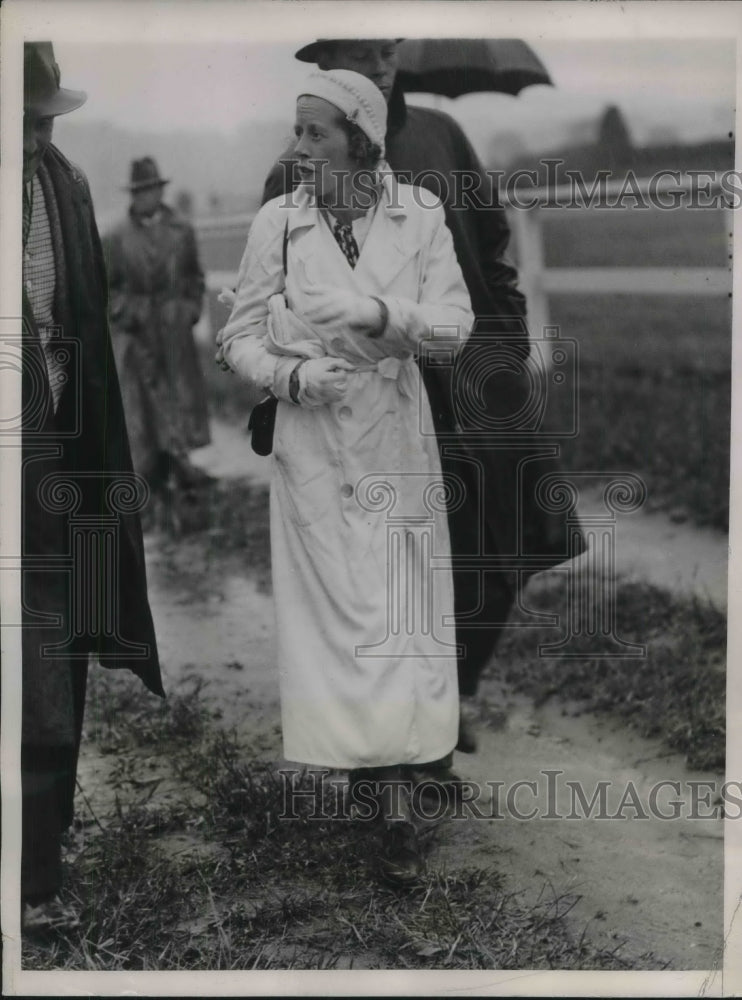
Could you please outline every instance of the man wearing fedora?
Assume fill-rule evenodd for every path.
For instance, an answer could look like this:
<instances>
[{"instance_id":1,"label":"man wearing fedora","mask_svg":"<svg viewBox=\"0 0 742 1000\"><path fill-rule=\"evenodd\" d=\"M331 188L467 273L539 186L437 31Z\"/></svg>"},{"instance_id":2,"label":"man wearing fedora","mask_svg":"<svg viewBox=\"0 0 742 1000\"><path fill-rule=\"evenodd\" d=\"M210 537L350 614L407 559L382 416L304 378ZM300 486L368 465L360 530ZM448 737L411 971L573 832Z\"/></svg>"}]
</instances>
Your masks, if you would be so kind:
<instances>
[{"instance_id":1,"label":"man wearing fedora","mask_svg":"<svg viewBox=\"0 0 742 1000\"><path fill-rule=\"evenodd\" d=\"M517 556L539 556L540 568L565 561L568 547L565 516L546 513L535 497L535 484L543 473L557 469L517 442L488 441L482 433L499 420L509 428L527 405L532 390L525 364L530 351L525 299L517 286L517 273L505 257L510 235L505 214L473 148L455 120L439 110L408 106L397 78L398 48L403 39L320 39L299 49L294 56L323 70L348 69L366 75L382 91L388 106L386 153L389 166L400 180L430 189L443 203L447 222L477 320L469 340L457 357L456 369L427 363L421 369L439 441L443 474L459 486L451 495L465 498L448 512L454 579L457 640L463 650L458 661L459 687L462 703L458 750L471 753L477 748L471 720L476 713L472 705L482 671L493 654L518 591L530 571L526 560L519 570ZM293 150L289 148L272 168L264 187L263 202L285 194L296 185ZM509 567L477 570L477 557L509 557ZM475 373L481 380L476 386L466 373Z\"/></svg>"},{"instance_id":2,"label":"man wearing fedora","mask_svg":"<svg viewBox=\"0 0 742 1000\"><path fill-rule=\"evenodd\" d=\"M152 617L148 601L141 528L137 511L147 490L133 473L107 318L107 285L103 257L86 177L51 142L54 119L83 105L87 95L60 87L60 73L50 42L27 42L24 47L23 200L22 477L22 727L21 734L22 836L21 887L24 929L30 932L71 926L77 917L60 899L62 836L71 821L90 655L103 666L132 669L152 692L163 695Z\"/></svg>"},{"instance_id":3,"label":"man wearing fedora","mask_svg":"<svg viewBox=\"0 0 742 1000\"><path fill-rule=\"evenodd\" d=\"M204 284L195 235L191 225L163 202L163 191L169 181L161 176L154 158L146 157L132 161L128 189L132 201L126 218L103 240L109 277L111 327L135 469L147 479L153 492L163 495L175 489L174 499L209 478L189 461L188 452L210 442L205 383L192 330L201 313Z\"/></svg>"}]
</instances>

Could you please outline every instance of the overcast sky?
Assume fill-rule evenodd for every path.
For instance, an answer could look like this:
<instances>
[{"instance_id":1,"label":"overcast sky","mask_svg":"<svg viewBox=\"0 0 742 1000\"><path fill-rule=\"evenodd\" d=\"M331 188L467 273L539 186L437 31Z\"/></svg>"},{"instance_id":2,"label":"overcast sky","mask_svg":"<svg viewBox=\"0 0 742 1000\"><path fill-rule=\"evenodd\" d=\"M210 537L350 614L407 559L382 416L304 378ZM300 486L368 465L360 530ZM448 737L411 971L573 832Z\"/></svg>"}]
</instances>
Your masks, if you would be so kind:
<instances>
[{"instance_id":1,"label":"overcast sky","mask_svg":"<svg viewBox=\"0 0 742 1000\"><path fill-rule=\"evenodd\" d=\"M251 118L290 118L296 90L309 68L292 57L297 43L252 45L239 43L182 44L80 44L60 42L55 45L65 84L89 91L88 103L75 116L108 120L123 126L157 130L215 128L226 131ZM672 115L668 125L697 117L700 109L716 106L732 111L735 94L735 44L728 40L558 40L528 39L550 72L556 88L529 87L518 98L494 97L496 110L511 108L513 115L537 106L584 107L612 102L656 111L657 118ZM483 98L464 98L441 105L455 113L482 106Z\"/></svg>"}]
</instances>

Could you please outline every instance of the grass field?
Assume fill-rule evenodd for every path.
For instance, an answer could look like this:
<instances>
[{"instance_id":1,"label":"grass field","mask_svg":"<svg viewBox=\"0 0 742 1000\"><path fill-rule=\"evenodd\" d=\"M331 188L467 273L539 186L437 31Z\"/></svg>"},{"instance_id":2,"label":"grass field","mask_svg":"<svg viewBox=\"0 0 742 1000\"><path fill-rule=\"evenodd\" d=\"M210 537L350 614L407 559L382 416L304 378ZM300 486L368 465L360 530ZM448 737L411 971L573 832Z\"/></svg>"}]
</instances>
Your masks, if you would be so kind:
<instances>
[{"instance_id":1,"label":"grass field","mask_svg":"<svg viewBox=\"0 0 742 1000\"><path fill-rule=\"evenodd\" d=\"M546 267L642 266L663 267L725 267L730 264L729 234L725 214L721 210L677 209L629 209L545 209L541 215L544 232L544 261Z\"/></svg>"},{"instance_id":2,"label":"grass field","mask_svg":"<svg viewBox=\"0 0 742 1000\"><path fill-rule=\"evenodd\" d=\"M729 305L724 301L616 296L589 299L563 296L552 300L552 318L560 327L562 336L577 340L580 358L575 393L579 406L579 434L562 445L563 463L570 470L610 472L630 471L639 474L647 484L647 508L668 511L675 517L726 531L728 521L731 385ZM573 401L559 396L562 408ZM562 420L560 413L551 413L554 422Z\"/></svg>"},{"instance_id":3,"label":"grass field","mask_svg":"<svg viewBox=\"0 0 742 1000\"><path fill-rule=\"evenodd\" d=\"M561 335L578 341L580 358L576 391L580 409L579 436L562 447L565 466L574 470L631 471L640 474L648 486L648 508L667 510L678 518L726 531L728 518L731 381L731 303L728 299L637 295L628 294L599 296L555 295L550 300L550 319L560 327ZM580 211L543 212L546 266L724 267L729 265L727 219L718 211Z\"/></svg>"}]
</instances>

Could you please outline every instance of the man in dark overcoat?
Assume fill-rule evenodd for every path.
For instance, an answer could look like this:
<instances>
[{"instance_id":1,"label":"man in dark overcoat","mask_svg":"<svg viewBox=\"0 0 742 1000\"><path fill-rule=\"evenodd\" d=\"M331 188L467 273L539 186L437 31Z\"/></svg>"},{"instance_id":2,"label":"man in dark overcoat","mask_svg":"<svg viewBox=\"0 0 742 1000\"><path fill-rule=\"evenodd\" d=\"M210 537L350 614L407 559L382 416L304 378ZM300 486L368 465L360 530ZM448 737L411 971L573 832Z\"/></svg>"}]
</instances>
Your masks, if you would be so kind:
<instances>
[{"instance_id":1,"label":"man in dark overcoat","mask_svg":"<svg viewBox=\"0 0 742 1000\"><path fill-rule=\"evenodd\" d=\"M146 478L154 491L165 490L170 483L180 491L203 482L204 474L190 462L188 452L210 443L205 383L192 329L201 314L204 285L195 234L190 223L162 200L168 180L162 177L152 156L132 161L128 189L132 200L126 217L103 240L109 283L109 311L113 344L120 379L135 470Z\"/></svg>"},{"instance_id":2,"label":"man in dark overcoat","mask_svg":"<svg viewBox=\"0 0 742 1000\"><path fill-rule=\"evenodd\" d=\"M133 473L120 394L108 328L106 274L87 178L51 142L54 118L80 107L87 95L60 87L60 74L50 42L28 42L24 48L22 432L22 731L21 737L23 925L27 931L68 926L76 917L60 900L62 835L71 821L90 656L104 666L132 669L155 695L163 695L153 623L148 600L139 510L146 498L146 484Z\"/></svg>"},{"instance_id":3,"label":"man in dark overcoat","mask_svg":"<svg viewBox=\"0 0 742 1000\"><path fill-rule=\"evenodd\" d=\"M440 110L408 106L396 77L399 39L331 40L318 40L297 51L296 58L324 69L348 69L364 74L380 88L388 103L387 163L400 179L427 188L443 201L448 226L478 322L453 367L430 363L421 366L435 424L444 476L457 486L448 514L453 562L460 695L464 698L476 695L480 674L493 654L519 589L533 572L564 561L582 550L574 534L569 538L566 515L547 511L537 498L535 486L545 474L558 472L558 466L546 457L554 446L545 447L519 419L541 409L542 400L532 398L540 383L528 361L530 351L525 299L517 286L517 272L505 257L511 232L491 180L458 124ZM264 187L263 202L289 192L299 180L293 174L294 155L290 147L273 167ZM476 739L463 713L458 750L473 751Z\"/></svg>"}]
</instances>

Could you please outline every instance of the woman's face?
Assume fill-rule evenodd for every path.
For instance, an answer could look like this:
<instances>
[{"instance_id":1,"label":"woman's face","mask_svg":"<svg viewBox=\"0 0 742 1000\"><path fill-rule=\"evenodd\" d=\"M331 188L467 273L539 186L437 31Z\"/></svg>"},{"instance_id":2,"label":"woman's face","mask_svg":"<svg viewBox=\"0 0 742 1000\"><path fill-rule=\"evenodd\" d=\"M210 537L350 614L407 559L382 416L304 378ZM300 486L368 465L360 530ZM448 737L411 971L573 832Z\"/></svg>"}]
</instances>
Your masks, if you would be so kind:
<instances>
[{"instance_id":1,"label":"woman's face","mask_svg":"<svg viewBox=\"0 0 742 1000\"><path fill-rule=\"evenodd\" d=\"M359 166L350 158L348 136L340 124L342 112L332 104L320 98L302 95L297 101L296 121L295 126L296 143L294 151L298 161L297 168L302 185L313 188L317 196L331 199L337 194L340 205L344 203L343 192L351 190L350 183Z\"/></svg>"}]
</instances>

